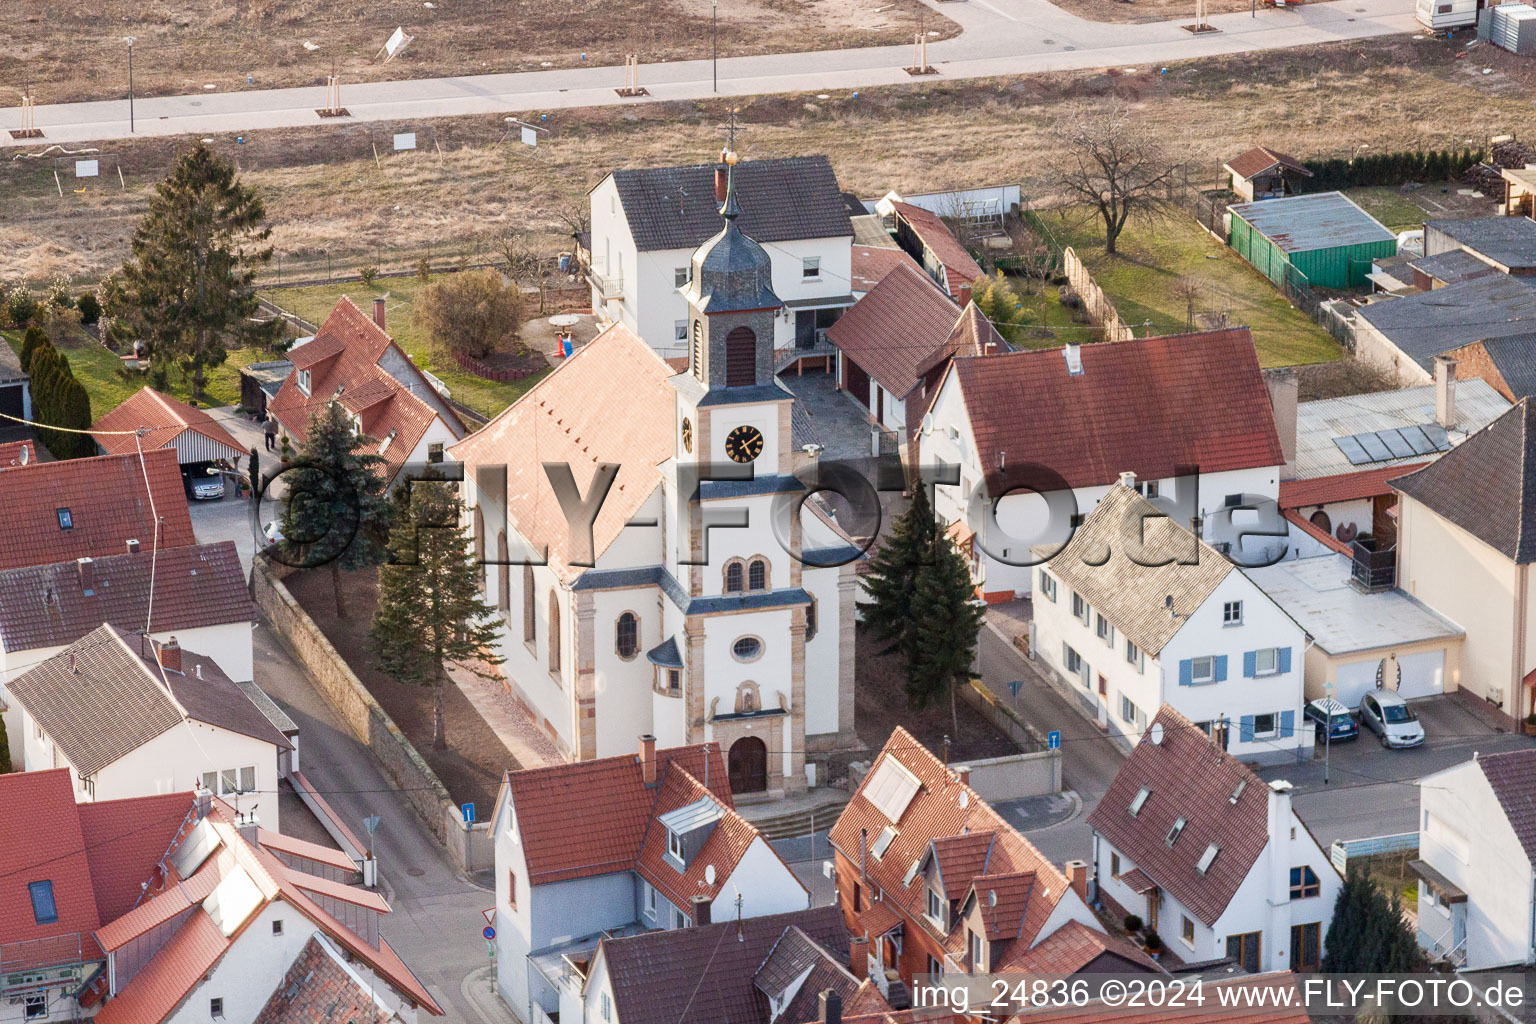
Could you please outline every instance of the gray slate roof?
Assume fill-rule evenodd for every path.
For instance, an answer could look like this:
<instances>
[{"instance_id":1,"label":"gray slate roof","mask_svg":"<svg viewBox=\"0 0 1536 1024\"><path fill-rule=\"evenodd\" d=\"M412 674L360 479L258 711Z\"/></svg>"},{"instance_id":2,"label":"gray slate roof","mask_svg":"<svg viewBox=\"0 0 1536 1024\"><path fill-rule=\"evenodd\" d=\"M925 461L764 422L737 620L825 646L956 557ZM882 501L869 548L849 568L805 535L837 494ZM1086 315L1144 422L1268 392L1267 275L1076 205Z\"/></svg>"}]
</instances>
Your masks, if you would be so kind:
<instances>
[{"instance_id":1,"label":"gray slate roof","mask_svg":"<svg viewBox=\"0 0 1536 1024\"><path fill-rule=\"evenodd\" d=\"M8 383L29 380L29 375L21 369L19 355L8 345L0 345L0 383Z\"/></svg>"},{"instance_id":2,"label":"gray slate roof","mask_svg":"<svg viewBox=\"0 0 1536 1024\"><path fill-rule=\"evenodd\" d=\"M1476 341L1536 331L1536 279L1497 274L1413 295L1376 302L1360 308L1356 315L1386 336L1400 350L1426 370L1432 370L1434 356Z\"/></svg>"},{"instance_id":3,"label":"gray slate roof","mask_svg":"<svg viewBox=\"0 0 1536 1024\"><path fill-rule=\"evenodd\" d=\"M1478 762L1505 813L1507 819L1530 860L1536 864L1536 795L1530 784L1536 769L1536 748L1505 753L1479 756Z\"/></svg>"},{"instance_id":4,"label":"gray slate roof","mask_svg":"<svg viewBox=\"0 0 1536 1024\"><path fill-rule=\"evenodd\" d=\"M1483 348L1516 399L1536 395L1536 330L1529 333L1486 339L1482 343Z\"/></svg>"},{"instance_id":5,"label":"gray slate roof","mask_svg":"<svg viewBox=\"0 0 1536 1024\"><path fill-rule=\"evenodd\" d=\"M1441 232L1467 248L1472 249L1505 266L1512 267L1536 266L1536 222L1524 217L1486 217L1478 218L1430 220L1424 227Z\"/></svg>"},{"instance_id":6,"label":"gray slate roof","mask_svg":"<svg viewBox=\"0 0 1536 1024\"><path fill-rule=\"evenodd\" d=\"M1536 433L1536 408L1525 398L1493 423L1421 470L1391 482L1392 486L1521 564L1536 562Z\"/></svg>"},{"instance_id":7,"label":"gray slate roof","mask_svg":"<svg viewBox=\"0 0 1536 1024\"><path fill-rule=\"evenodd\" d=\"M1410 260L1407 265L1447 285L1499 273L1499 270L1463 249L1457 249Z\"/></svg>"},{"instance_id":8,"label":"gray slate roof","mask_svg":"<svg viewBox=\"0 0 1536 1024\"><path fill-rule=\"evenodd\" d=\"M828 157L822 155L742 162L735 165L735 186L742 213L738 225L743 233L763 243L800 239L852 236L853 229ZM612 174L635 243L639 251L694 249L721 230L714 185L715 163L676 167L615 170Z\"/></svg>"},{"instance_id":9,"label":"gray slate roof","mask_svg":"<svg viewBox=\"0 0 1536 1024\"><path fill-rule=\"evenodd\" d=\"M1230 206L1228 211L1242 218L1284 252L1299 252L1395 240L1396 236L1340 192L1326 192L1266 200Z\"/></svg>"}]
</instances>

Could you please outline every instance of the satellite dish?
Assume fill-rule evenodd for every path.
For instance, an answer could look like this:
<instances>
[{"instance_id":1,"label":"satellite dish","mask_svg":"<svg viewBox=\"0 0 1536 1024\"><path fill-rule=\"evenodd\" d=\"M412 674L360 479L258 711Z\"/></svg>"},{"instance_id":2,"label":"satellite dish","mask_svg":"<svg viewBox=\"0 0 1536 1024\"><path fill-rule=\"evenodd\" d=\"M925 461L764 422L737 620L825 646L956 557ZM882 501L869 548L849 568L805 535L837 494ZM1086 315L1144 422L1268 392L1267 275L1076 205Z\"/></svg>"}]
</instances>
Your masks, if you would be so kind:
<instances>
[{"instance_id":1,"label":"satellite dish","mask_svg":"<svg viewBox=\"0 0 1536 1024\"><path fill-rule=\"evenodd\" d=\"M924 435L931 434L933 427L933 417L931 413L925 413L922 420L921 428Z\"/></svg>"},{"instance_id":2,"label":"satellite dish","mask_svg":"<svg viewBox=\"0 0 1536 1024\"><path fill-rule=\"evenodd\" d=\"M1164 733L1163 727L1161 723L1155 723L1151 726L1150 735L1151 741L1156 745L1160 745L1163 739Z\"/></svg>"},{"instance_id":3,"label":"satellite dish","mask_svg":"<svg viewBox=\"0 0 1536 1024\"><path fill-rule=\"evenodd\" d=\"M714 864L706 865L705 874L705 883L712 886L715 882L716 874Z\"/></svg>"},{"instance_id":4,"label":"satellite dish","mask_svg":"<svg viewBox=\"0 0 1536 1024\"><path fill-rule=\"evenodd\" d=\"M969 802L968 797L969 795L967 791L962 790L959 797L959 805L962 809L967 807Z\"/></svg>"},{"instance_id":5,"label":"satellite dish","mask_svg":"<svg viewBox=\"0 0 1536 1024\"><path fill-rule=\"evenodd\" d=\"M997 905L997 895L995 890L988 890L988 905L994 907Z\"/></svg>"}]
</instances>

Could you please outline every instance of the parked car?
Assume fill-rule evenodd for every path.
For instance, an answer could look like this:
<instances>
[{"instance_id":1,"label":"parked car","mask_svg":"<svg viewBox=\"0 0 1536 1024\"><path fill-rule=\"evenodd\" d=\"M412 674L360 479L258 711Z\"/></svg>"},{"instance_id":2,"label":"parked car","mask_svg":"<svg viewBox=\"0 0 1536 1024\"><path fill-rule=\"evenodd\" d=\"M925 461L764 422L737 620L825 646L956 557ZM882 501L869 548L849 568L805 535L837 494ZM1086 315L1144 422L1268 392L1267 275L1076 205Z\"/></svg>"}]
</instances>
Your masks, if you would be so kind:
<instances>
[{"instance_id":1,"label":"parked car","mask_svg":"<svg viewBox=\"0 0 1536 1024\"><path fill-rule=\"evenodd\" d=\"M182 470L184 485L188 496L195 500L215 500L225 497L225 487L220 467L210 462L200 462L183 465Z\"/></svg>"},{"instance_id":2,"label":"parked car","mask_svg":"<svg viewBox=\"0 0 1536 1024\"><path fill-rule=\"evenodd\" d=\"M1358 738L1359 728L1347 705L1333 698L1322 698L1308 703L1304 710L1304 717L1313 723L1318 743L1352 740Z\"/></svg>"},{"instance_id":3,"label":"parked car","mask_svg":"<svg viewBox=\"0 0 1536 1024\"><path fill-rule=\"evenodd\" d=\"M279 521L274 520L267 523L264 528L263 533L268 545L281 543L284 539L284 535Z\"/></svg>"},{"instance_id":4,"label":"parked car","mask_svg":"<svg viewBox=\"0 0 1536 1024\"><path fill-rule=\"evenodd\" d=\"M1362 698L1360 706L1360 722L1378 734L1383 746L1398 748L1412 747L1423 743L1425 736L1424 730L1415 713L1405 700L1395 692L1387 690L1378 690L1368 693Z\"/></svg>"}]
</instances>

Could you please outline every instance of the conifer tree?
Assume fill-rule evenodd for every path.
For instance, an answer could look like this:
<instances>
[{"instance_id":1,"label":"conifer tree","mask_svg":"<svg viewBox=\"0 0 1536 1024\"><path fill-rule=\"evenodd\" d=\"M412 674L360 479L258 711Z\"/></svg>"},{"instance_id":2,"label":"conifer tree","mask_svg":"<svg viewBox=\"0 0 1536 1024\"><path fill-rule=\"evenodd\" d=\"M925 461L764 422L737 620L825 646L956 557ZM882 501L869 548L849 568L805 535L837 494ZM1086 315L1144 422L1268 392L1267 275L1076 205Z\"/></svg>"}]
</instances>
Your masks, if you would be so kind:
<instances>
[{"instance_id":1,"label":"conifer tree","mask_svg":"<svg viewBox=\"0 0 1536 1024\"><path fill-rule=\"evenodd\" d=\"M936 537L933 558L918 570L910 607L908 632L904 646L907 657L907 693L910 704L919 711L948 693L954 736L959 735L955 689L975 677L972 670L983 613L970 574L969 566L948 536Z\"/></svg>"},{"instance_id":2,"label":"conifer tree","mask_svg":"<svg viewBox=\"0 0 1536 1024\"><path fill-rule=\"evenodd\" d=\"M498 635L496 611L482 596L479 579L482 568L472 552L463 518L463 504L447 481L425 480L397 489L388 547L390 558L379 570L379 600L370 631L375 667L403 684L429 686L434 690L433 749L442 750L447 747L443 700L446 659L458 662L477 674L489 675L475 664L494 665L504 660L495 652Z\"/></svg>"},{"instance_id":3,"label":"conifer tree","mask_svg":"<svg viewBox=\"0 0 1536 1024\"><path fill-rule=\"evenodd\" d=\"M133 235L130 256L105 285L106 310L129 336L145 340L150 358L181 365L190 371L194 398L204 399L205 369L224 363L228 346L270 346L279 336L284 322L279 317L257 322L258 302L254 279L256 268L272 257L264 203L255 190L240 183L233 166L199 143L180 158L167 178L160 183Z\"/></svg>"},{"instance_id":4,"label":"conifer tree","mask_svg":"<svg viewBox=\"0 0 1536 1024\"><path fill-rule=\"evenodd\" d=\"M44 344L50 344L46 334L40 327L34 325L27 328L23 340L23 344L19 354L19 361L23 372L30 372L30 366L31 360L37 349Z\"/></svg>"},{"instance_id":5,"label":"conifer tree","mask_svg":"<svg viewBox=\"0 0 1536 1024\"><path fill-rule=\"evenodd\" d=\"M3 719L0 719L0 775L11 773L14 769L9 747L7 731Z\"/></svg>"},{"instance_id":6,"label":"conifer tree","mask_svg":"<svg viewBox=\"0 0 1536 1024\"><path fill-rule=\"evenodd\" d=\"M312 416L297 458L282 477L287 492L281 518L282 552L303 568L330 566L337 616L347 615L341 584L341 570L353 571L378 565L386 559L391 507L385 495L384 459L375 453L379 443L356 432L350 415L337 401L328 402Z\"/></svg>"},{"instance_id":7,"label":"conifer tree","mask_svg":"<svg viewBox=\"0 0 1536 1024\"><path fill-rule=\"evenodd\" d=\"M1404 920L1398 895L1394 893L1389 897L1375 882L1368 871L1355 871L1345 879L1326 936L1326 952L1320 968L1325 973L1391 973L1423 971L1427 968L1426 958Z\"/></svg>"},{"instance_id":8,"label":"conifer tree","mask_svg":"<svg viewBox=\"0 0 1536 1024\"><path fill-rule=\"evenodd\" d=\"M861 582L870 600L857 602L865 624L874 636L886 643L885 653L901 648L911 620L911 605L919 567L933 560L933 543L937 533L937 526L928 498L926 486L919 480L913 485L911 505L892 523L892 530L871 559L869 569Z\"/></svg>"}]
</instances>

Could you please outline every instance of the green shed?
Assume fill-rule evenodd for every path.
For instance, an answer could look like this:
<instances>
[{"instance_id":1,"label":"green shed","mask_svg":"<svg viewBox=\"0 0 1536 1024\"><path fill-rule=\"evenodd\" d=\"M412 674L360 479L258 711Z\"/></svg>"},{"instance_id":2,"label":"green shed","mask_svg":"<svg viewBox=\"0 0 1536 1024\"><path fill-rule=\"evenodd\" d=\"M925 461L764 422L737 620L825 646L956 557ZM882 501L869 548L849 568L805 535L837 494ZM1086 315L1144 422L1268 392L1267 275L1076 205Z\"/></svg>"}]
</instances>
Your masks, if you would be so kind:
<instances>
[{"instance_id":1,"label":"green shed","mask_svg":"<svg viewBox=\"0 0 1536 1024\"><path fill-rule=\"evenodd\" d=\"M1375 260L1396 255L1396 235L1341 193L1335 191L1259 201L1227 207L1231 216L1228 244L1253 266L1277 284L1284 284L1288 275L1300 274L1300 281L1322 288L1344 289L1364 286Z\"/></svg>"}]
</instances>

